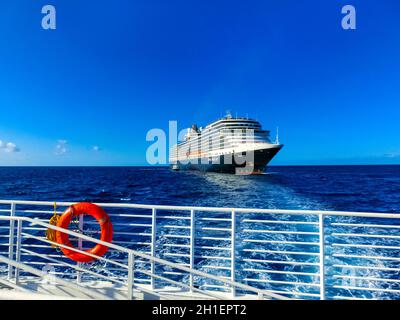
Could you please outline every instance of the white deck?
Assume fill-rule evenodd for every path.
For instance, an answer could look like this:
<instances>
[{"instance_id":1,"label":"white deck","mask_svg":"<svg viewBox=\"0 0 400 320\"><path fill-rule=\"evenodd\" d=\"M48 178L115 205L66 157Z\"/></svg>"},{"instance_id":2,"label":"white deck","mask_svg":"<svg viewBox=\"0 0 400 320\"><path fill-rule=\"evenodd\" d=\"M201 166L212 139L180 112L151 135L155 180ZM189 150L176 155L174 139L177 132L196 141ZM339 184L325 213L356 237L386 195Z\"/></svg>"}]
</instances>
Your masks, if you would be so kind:
<instances>
[{"instance_id":1,"label":"white deck","mask_svg":"<svg viewBox=\"0 0 400 320\"><path fill-rule=\"evenodd\" d=\"M0 300L86 300L99 299L99 297L81 292L59 284L53 285L47 284L43 284L42 280L35 277L29 277L20 279L19 288L7 287L4 285L0 285ZM193 293L187 292L175 287L166 287L164 288L155 290L153 294L145 293L139 289L133 291L133 299L138 300L212 300L207 294ZM104 299L122 300L126 300L126 288L113 285L111 282L101 281L92 281L81 285L97 293L105 296ZM236 299L239 300L251 300L255 299L254 295L246 295ZM222 294L220 298L227 299L232 299L231 294ZM152 290L150 285L144 285L140 288L147 291Z\"/></svg>"}]
</instances>

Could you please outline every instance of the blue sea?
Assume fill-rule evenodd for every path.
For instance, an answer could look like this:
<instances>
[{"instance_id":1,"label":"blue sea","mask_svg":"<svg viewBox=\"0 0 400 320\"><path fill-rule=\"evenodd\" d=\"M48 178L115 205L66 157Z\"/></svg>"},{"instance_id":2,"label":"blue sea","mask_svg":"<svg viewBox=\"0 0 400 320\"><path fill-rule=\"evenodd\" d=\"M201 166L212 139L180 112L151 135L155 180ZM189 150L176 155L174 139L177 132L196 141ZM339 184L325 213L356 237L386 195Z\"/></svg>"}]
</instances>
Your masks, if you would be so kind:
<instances>
[{"instance_id":1,"label":"blue sea","mask_svg":"<svg viewBox=\"0 0 400 320\"><path fill-rule=\"evenodd\" d=\"M270 166L263 175L244 176L190 171L173 171L165 167L0 167L0 199L6 199L80 202L80 201L193 206L238 207L280 209L298 209L400 213L400 166ZM340 295L352 297L392 299L400 297L400 295L388 290L400 290L400 284L395 281L388 284L374 283L381 290L374 293L336 289L334 285L345 285L349 283L333 277L336 271L331 266L338 263L352 264L360 262L360 259L330 258L327 269L328 298ZM240 279L257 277L261 280L307 282L318 281L312 277L271 275L245 272L241 270L254 268L255 263L245 260L249 258L281 260L282 254L247 253L245 249L263 249L276 250L276 246L267 246L255 243L247 243L240 248L239 260L244 261L236 268ZM138 250L131 242L146 240L125 235L127 218L119 217L114 226L114 242ZM380 278L398 279L400 272L363 271L356 276ZM299 272L314 272L316 268L307 266L288 266L264 264L272 269ZM160 234L157 245L160 249L158 256L172 261L184 263L184 258L172 258L163 246L165 240ZM395 251L375 250L362 250L363 255L391 256L400 254L400 250ZM265 289L278 290L284 289L291 290L291 286L247 282L243 282ZM399 245L397 239L373 239L375 245ZM398 261L385 260L379 265L389 268L399 268ZM378 229L373 232L398 236L398 229ZM229 271L199 268L204 271L229 277ZM262 235L262 239L274 240L283 240L282 235ZM305 293L317 293L299 284L295 290ZM349 230L337 226L340 232L358 232L357 226ZM198 225L219 227L216 223L203 221ZM340 241L329 233L329 224L326 241ZM301 257L306 262L317 262L317 257ZM290 251L296 249L288 245L277 249ZM162 225L164 222L160 219L159 231L166 235ZM204 259L197 259L196 263L200 266L205 265ZM362 244L363 239L349 239L354 243ZM198 217L210 217L210 213L199 213ZM210 246L211 242L203 241L197 245ZM207 255L216 255L215 250L201 253ZM339 253L354 254L351 250L344 249ZM178 248L171 248L169 252L182 253ZM345 267L340 272L344 273L353 272ZM274 229L264 224L255 227ZM310 248L305 246L302 250L313 252ZM339 219L335 222L350 222L345 219ZM358 224L362 219L349 220ZM284 259L292 259L291 255L284 255ZM213 262L223 267L225 262ZM368 286L368 283L355 283L361 286ZM377 261L369 260L367 264L372 265ZM218 245L230 247L228 242ZM281 218L290 220L294 217L287 216ZM241 223L241 228L248 228L245 223ZM303 231L316 231L311 227ZM238 238L243 237L244 232L240 232ZM289 240L299 240L293 236ZM105 272L110 272L105 265ZM328 246L326 254L330 254Z\"/></svg>"},{"instance_id":2,"label":"blue sea","mask_svg":"<svg viewBox=\"0 0 400 320\"><path fill-rule=\"evenodd\" d=\"M226 174L197 172L193 171L181 172L172 171L165 167L0 167L0 199L22 199L26 200L116 202L152 204L267 208L387 212L400 212L400 166L385 166L270 166L264 175L240 176Z\"/></svg>"}]
</instances>

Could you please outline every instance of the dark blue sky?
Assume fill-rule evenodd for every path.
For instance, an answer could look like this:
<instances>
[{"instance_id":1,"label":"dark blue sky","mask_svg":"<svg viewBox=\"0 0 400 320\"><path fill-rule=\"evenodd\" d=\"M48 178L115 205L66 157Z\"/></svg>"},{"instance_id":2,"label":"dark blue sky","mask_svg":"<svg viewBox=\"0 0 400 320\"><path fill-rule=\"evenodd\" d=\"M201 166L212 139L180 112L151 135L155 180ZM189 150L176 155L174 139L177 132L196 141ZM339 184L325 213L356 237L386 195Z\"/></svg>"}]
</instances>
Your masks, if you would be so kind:
<instances>
[{"instance_id":1,"label":"dark blue sky","mask_svg":"<svg viewBox=\"0 0 400 320\"><path fill-rule=\"evenodd\" d=\"M331 164L400 163L400 2L396 0L330 1L314 0L253 1L123 0L70 0L56 1L8 0L0 3L0 139L3 143L0 153L0 165L145 165L145 152L150 143L145 140L147 131L153 128L167 129L169 120L177 120L180 129L196 124L203 126L224 114L226 110L256 118L267 128L273 130L279 125L281 142L286 145L271 164ZM57 10L57 30L50 31L41 29L41 7L46 4L54 4ZM341 25L341 7L347 4L355 5L357 12L357 30L342 30ZM5 147L8 142L15 144L19 152L13 146Z\"/></svg>"}]
</instances>

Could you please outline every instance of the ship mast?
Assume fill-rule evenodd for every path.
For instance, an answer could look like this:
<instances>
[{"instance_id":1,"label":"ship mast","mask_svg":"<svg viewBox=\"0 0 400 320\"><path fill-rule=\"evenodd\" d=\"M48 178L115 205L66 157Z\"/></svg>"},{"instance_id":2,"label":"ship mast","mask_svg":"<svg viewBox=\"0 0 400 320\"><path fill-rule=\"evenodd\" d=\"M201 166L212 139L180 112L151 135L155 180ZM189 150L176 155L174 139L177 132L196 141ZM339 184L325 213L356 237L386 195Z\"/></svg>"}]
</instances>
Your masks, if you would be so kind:
<instances>
[{"instance_id":1,"label":"ship mast","mask_svg":"<svg viewBox=\"0 0 400 320\"><path fill-rule=\"evenodd\" d=\"M279 127L277 127L276 130L276 139L275 144L279 144Z\"/></svg>"}]
</instances>

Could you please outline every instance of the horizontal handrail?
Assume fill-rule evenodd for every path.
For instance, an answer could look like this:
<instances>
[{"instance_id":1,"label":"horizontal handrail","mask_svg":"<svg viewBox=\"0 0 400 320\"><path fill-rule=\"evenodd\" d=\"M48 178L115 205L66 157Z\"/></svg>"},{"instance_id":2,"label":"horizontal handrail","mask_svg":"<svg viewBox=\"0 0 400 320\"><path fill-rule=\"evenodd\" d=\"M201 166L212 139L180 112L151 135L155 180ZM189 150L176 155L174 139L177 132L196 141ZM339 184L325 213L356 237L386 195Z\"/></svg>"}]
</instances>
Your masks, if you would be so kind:
<instances>
[{"instance_id":1,"label":"horizontal handrail","mask_svg":"<svg viewBox=\"0 0 400 320\"><path fill-rule=\"evenodd\" d=\"M155 205L139 204L109 203L93 203L103 207L114 208L151 209L187 211L193 210L197 211L220 212L229 213L233 211L237 213L255 213L278 214L301 215L319 215L342 216L366 217L389 218L400 219L400 213L381 213L361 212L339 211L302 210L288 210L272 209L250 208L237 208L215 207L182 206ZM54 202L44 201L7 200L0 200L0 204L11 204L11 203L23 205L35 205L54 206ZM56 202L58 206L69 206L74 204L74 202ZM151 218L151 214L147 217Z\"/></svg>"},{"instance_id":2,"label":"horizontal handrail","mask_svg":"<svg viewBox=\"0 0 400 320\"><path fill-rule=\"evenodd\" d=\"M61 232L89 241L106 246L125 253L140 257L147 260L167 266L195 275L214 280L255 293L261 295L280 300L287 300L287 297L272 293L266 290L259 289L240 283L236 282L193 269L171 262L155 257L140 252L107 242L102 241L67 229L62 228L39 221L39 219L26 217L14 216L0 216L0 220L26 221L32 224L39 225ZM83 254L93 256L85 251L73 248L74 251L79 252Z\"/></svg>"}]
</instances>

